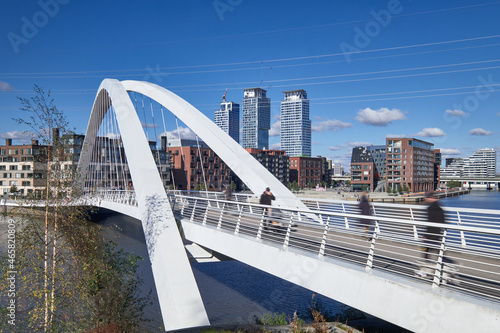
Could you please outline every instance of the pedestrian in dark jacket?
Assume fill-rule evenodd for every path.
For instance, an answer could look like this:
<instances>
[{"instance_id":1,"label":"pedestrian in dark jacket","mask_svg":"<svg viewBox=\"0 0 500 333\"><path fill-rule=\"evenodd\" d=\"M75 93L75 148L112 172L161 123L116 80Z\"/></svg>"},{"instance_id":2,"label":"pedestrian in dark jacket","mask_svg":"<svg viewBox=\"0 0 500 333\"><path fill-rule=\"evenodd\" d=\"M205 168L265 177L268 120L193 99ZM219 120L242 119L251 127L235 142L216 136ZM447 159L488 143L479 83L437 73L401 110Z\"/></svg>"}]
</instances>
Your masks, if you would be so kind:
<instances>
[{"instance_id":1,"label":"pedestrian in dark jacket","mask_svg":"<svg viewBox=\"0 0 500 333\"><path fill-rule=\"evenodd\" d=\"M271 206L272 202L272 200L276 199L274 195L270 192L270 188L268 186L265 191L262 194L260 198L259 203L262 205L266 205ZM271 207L270 207L266 209L265 214L266 216L265 221L265 225L264 229L268 230L267 229L267 227L268 223L269 225L268 218L271 214Z\"/></svg>"},{"instance_id":2,"label":"pedestrian in dark jacket","mask_svg":"<svg viewBox=\"0 0 500 333\"><path fill-rule=\"evenodd\" d=\"M368 201L367 192L362 192L360 201L359 206L362 215L364 215L368 216L372 215L371 211L371 207ZM370 232L371 220L369 219L360 219L360 223L365 226L366 232L369 236Z\"/></svg>"},{"instance_id":3,"label":"pedestrian in dark jacket","mask_svg":"<svg viewBox=\"0 0 500 333\"><path fill-rule=\"evenodd\" d=\"M425 251L424 258L426 259L430 259L432 255L439 254L439 248L442 238L442 228L435 226L427 226L424 236L425 242L427 246ZM439 199L437 197L434 192L430 192L426 194L425 201L428 205L427 211L428 215L428 221L430 222L444 224L445 220L444 212L439 203Z\"/></svg>"}]
</instances>

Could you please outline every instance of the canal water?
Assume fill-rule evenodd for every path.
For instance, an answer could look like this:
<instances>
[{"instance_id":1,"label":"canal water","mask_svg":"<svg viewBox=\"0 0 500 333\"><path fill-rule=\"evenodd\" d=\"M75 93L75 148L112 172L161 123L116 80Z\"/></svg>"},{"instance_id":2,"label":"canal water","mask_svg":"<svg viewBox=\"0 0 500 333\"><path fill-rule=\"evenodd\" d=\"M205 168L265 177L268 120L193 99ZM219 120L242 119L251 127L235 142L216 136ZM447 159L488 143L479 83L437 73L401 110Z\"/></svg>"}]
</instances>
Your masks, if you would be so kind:
<instances>
[{"instance_id":1,"label":"canal water","mask_svg":"<svg viewBox=\"0 0 500 333\"><path fill-rule=\"evenodd\" d=\"M314 292L300 287L237 261L222 261L209 263L193 263L192 268L211 323L213 325L226 325L255 323L256 318L260 318L265 313L283 312L292 317L295 311L304 313ZM154 284L141 225L139 221L122 215L111 215L101 223L109 229L109 237L118 243L122 247L143 257L139 271L144 280L144 291L154 290ZM442 206L489 209L500 209L500 191L471 191L469 195L440 199ZM158 304L155 297L153 306L147 308L147 316L151 321L144 324L143 330L151 332L161 331L162 321ZM330 313L339 313L344 306L340 303L317 294L314 300L319 300Z\"/></svg>"}]
</instances>

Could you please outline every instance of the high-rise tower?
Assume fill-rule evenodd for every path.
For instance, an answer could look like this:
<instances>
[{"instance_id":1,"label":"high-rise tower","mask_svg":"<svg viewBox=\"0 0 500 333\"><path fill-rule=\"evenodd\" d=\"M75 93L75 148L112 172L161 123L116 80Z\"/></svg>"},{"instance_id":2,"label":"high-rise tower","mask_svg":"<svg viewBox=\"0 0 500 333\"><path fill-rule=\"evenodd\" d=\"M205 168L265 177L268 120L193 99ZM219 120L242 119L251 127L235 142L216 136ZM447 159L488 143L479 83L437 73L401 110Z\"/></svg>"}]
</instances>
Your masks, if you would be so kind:
<instances>
[{"instance_id":1,"label":"high-rise tower","mask_svg":"<svg viewBox=\"0 0 500 333\"><path fill-rule=\"evenodd\" d=\"M266 98L266 90L259 88L251 88L247 89L244 89L244 95L242 109L242 144L243 148L252 148L265 149L269 147L270 111L270 98Z\"/></svg>"},{"instance_id":2,"label":"high-rise tower","mask_svg":"<svg viewBox=\"0 0 500 333\"><path fill-rule=\"evenodd\" d=\"M311 156L311 122L309 116L309 101L307 98L307 92L301 89L300 90L284 91L285 98L281 103L281 150L285 150L287 155L292 157L297 156Z\"/></svg>"},{"instance_id":3,"label":"high-rise tower","mask_svg":"<svg viewBox=\"0 0 500 333\"><path fill-rule=\"evenodd\" d=\"M238 103L230 102L226 102L224 97L224 101L220 103L220 110L215 110L215 117L214 122L218 126L238 143L239 143L239 124L240 106Z\"/></svg>"}]
</instances>

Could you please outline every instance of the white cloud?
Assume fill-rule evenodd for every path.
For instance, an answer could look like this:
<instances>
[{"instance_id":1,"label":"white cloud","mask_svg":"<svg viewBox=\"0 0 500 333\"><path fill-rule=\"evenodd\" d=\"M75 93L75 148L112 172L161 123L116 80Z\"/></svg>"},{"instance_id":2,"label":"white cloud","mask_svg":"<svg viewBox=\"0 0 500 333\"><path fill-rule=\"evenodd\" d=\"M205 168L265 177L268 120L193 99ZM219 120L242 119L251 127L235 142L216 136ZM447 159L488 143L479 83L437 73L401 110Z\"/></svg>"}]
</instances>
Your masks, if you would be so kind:
<instances>
[{"instance_id":1,"label":"white cloud","mask_svg":"<svg viewBox=\"0 0 500 333\"><path fill-rule=\"evenodd\" d=\"M461 150L450 148L440 148L440 153L441 151L442 155L461 155L463 154L459 151Z\"/></svg>"},{"instance_id":2,"label":"white cloud","mask_svg":"<svg viewBox=\"0 0 500 333\"><path fill-rule=\"evenodd\" d=\"M278 136L280 135L281 125L281 121L275 121L271 126L271 128L269 132L269 136Z\"/></svg>"},{"instance_id":3,"label":"white cloud","mask_svg":"<svg viewBox=\"0 0 500 333\"><path fill-rule=\"evenodd\" d=\"M122 135L113 133L109 133L104 136L110 139L119 139L122 137L120 136Z\"/></svg>"},{"instance_id":4,"label":"white cloud","mask_svg":"<svg viewBox=\"0 0 500 333\"><path fill-rule=\"evenodd\" d=\"M280 142L277 143L271 144L270 143L269 149L272 150L280 150L281 146L280 147Z\"/></svg>"},{"instance_id":5,"label":"white cloud","mask_svg":"<svg viewBox=\"0 0 500 333\"><path fill-rule=\"evenodd\" d=\"M162 136L167 136L167 140L172 139L179 139L179 133L182 140L183 139L187 139L196 140L196 135L191 129L180 126L179 125L178 129L172 131L168 131L161 134L159 135Z\"/></svg>"},{"instance_id":6,"label":"white cloud","mask_svg":"<svg viewBox=\"0 0 500 333\"><path fill-rule=\"evenodd\" d=\"M483 130L485 129L480 128L477 128L470 130L468 134L471 135L477 136L481 136L492 135L493 133L494 132Z\"/></svg>"},{"instance_id":7,"label":"white cloud","mask_svg":"<svg viewBox=\"0 0 500 333\"><path fill-rule=\"evenodd\" d=\"M445 111L445 113L452 116L463 117L467 115L464 111L460 110L453 110L449 109Z\"/></svg>"},{"instance_id":8,"label":"white cloud","mask_svg":"<svg viewBox=\"0 0 500 333\"><path fill-rule=\"evenodd\" d=\"M12 131L8 132L0 133L0 138L5 139L13 139L17 140L21 143L30 143L32 138L36 138L34 133L25 131L21 132L17 131Z\"/></svg>"},{"instance_id":9,"label":"white cloud","mask_svg":"<svg viewBox=\"0 0 500 333\"><path fill-rule=\"evenodd\" d=\"M346 142L347 146L351 147L368 146L372 146L373 144L369 142Z\"/></svg>"},{"instance_id":10,"label":"white cloud","mask_svg":"<svg viewBox=\"0 0 500 333\"><path fill-rule=\"evenodd\" d=\"M406 138L407 136L403 134L388 134L387 133L386 138Z\"/></svg>"},{"instance_id":11,"label":"white cloud","mask_svg":"<svg viewBox=\"0 0 500 333\"><path fill-rule=\"evenodd\" d=\"M381 108L377 110L374 110L370 108L366 108L357 112L358 114L355 119L362 123L377 126L385 126L389 125L393 121L406 119L406 117L402 111L398 109L394 109L390 110L387 108Z\"/></svg>"},{"instance_id":12,"label":"white cloud","mask_svg":"<svg viewBox=\"0 0 500 333\"><path fill-rule=\"evenodd\" d=\"M439 137L446 136L446 135L441 129L437 128L425 128L419 132L415 134L415 136L430 137Z\"/></svg>"},{"instance_id":13,"label":"white cloud","mask_svg":"<svg viewBox=\"0 0 500 333\"><path fill-rule=\"evenodd\" d=\"M328 120L330 119L313 124L310 129L314 132L320 132L331 131L336 132L341 129L345 128L349 128L353 126L352 125L351 123L345 123L339 120Z\"/></svg>"},{"instance_id":14,"label":"white cloud","mask_svg":"<svg viewBox=\"0 0 500 333\"><path fill-rule=\"evenodd\" d=\"M328 147L328 150L333 151L338 151L343 149L342 147L336 146L332 146Z\"/></svg>"},{"instance_id":15,"label":"white cloud","mask_svg":"<svg viewBox=\"0 0 500 333\"><path fill-rule=\"evenodd\" d=\"M2 81L0 81L0 91L13 91L15 90L14 87L12 87L9 83Z\"/></svg>"}]
</instances>

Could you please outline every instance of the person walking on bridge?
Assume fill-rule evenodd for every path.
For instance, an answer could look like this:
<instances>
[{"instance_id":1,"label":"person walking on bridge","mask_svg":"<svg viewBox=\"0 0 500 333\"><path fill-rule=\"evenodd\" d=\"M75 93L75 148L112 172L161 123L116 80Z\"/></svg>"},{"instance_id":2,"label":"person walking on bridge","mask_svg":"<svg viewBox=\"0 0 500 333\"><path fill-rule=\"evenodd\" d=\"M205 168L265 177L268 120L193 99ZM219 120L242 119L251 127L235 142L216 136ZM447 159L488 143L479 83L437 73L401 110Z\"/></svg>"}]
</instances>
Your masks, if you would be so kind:
<instances>
[{"instance_id":1,"label":"person walking on bridge","mask_svg":"<svg viewBox=\"0 0 500 333\"><path fill-rule=\"evenodd\" d=\"M276 199L274 195L270 192L270 188L268 187L267 187L260 197L259 204L263 205L270 206L272 205L272 201ZM267 220L271 217L272 207L267 207L269 208L265 208L264 215L265 213L264 222L264 230L268 230L269 221Z\"/></svg>"},{"instance_id":2,"label":"person walking on bridge","mask_svg":"<svg viewBox=\"0 0 500 333\"><path fill-rule=\"evenodd\" d=\"M359 205L359 209L360 209L362 215L369 216L373 215L372 214L371 207L368 201L367 192L365 191L361 193L361 197ZM360 223L364 226L366 231L367 236L371 241L370 232L371 221L370 219L366 219L362 218L364 219L360 219Z\"/></svg>"},{"instance_id":3,"label":"person walking on bridge","mask_svg":"<svg viewBox=\"0 0 500 333\"><path fill-rule=\"evenodd\" d=\"M437 226L427 226L426 231L424 235L424 239L426 246L424 257L426 260L433 259L439 252L439 246L441 242L442 238L442 228ZM445 217L444 212L439 203L439 200L435 192L430 192L426 194L424 201L428 204L427 212L428 216L428 222L444 224L445 222Z\"/></svg>"}]
</instances>

